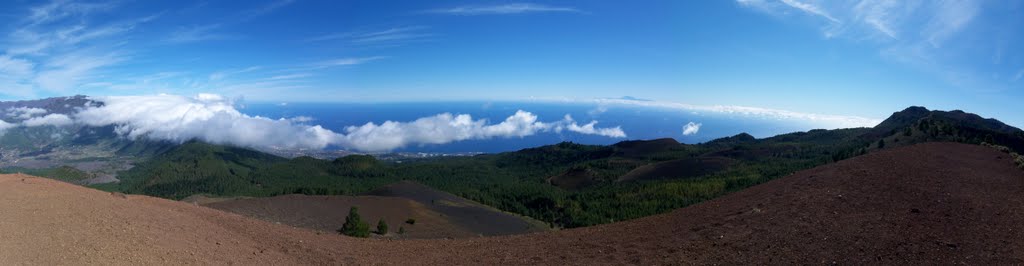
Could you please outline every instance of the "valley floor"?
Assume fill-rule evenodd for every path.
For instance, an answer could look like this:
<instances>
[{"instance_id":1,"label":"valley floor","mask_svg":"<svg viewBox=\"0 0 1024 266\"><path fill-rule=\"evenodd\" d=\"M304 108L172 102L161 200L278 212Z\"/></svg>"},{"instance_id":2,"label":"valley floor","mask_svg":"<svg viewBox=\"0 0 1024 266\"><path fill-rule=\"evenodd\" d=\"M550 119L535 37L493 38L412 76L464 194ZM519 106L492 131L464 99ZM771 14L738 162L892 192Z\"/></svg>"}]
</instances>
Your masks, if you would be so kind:
<instances>
[{"instance_id":1,"label":"valley floor","mask_svg":"<svg viewBox=\"0 0 1024 266\"><path fill-rule=\"evenodd\" d=\"M510 236L446 240L405 240L357 239L265 222L191 204L143 196L113 194L46 179L20 175L0 175L0 264L81 265L155 264L280 265L309 264L487 264L733 264L770 263L921 264L1024 264L1024 172L1014 167L1007 155L985 147L950 143L930 143L886 150L804 171L710 201L664 214L630 221L578 229Z\"/></svg>"}]
</instances>

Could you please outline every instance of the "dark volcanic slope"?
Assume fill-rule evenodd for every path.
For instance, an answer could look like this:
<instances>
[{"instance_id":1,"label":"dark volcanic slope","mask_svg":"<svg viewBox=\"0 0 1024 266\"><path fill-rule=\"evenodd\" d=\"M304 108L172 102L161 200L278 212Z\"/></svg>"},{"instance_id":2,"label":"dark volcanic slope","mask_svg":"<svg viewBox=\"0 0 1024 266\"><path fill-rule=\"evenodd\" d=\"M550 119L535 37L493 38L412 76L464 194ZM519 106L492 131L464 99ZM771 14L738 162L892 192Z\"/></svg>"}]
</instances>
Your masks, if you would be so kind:
<instances>
[{"instance_id":1,"label":"dark volcanic slope","mask_svg":"<svg viewBox=\"0 0 1024 266\"><path fill-rule=\"evenodd\" d=\"M507 264L748 264L783 263L816 264L836 262L846 264L1024 264L1024 172L1014 167L1008 156L985 147L946 143L930 143L886 150L805 171L697 205L652 217L594 227L524 235L448 240L415 240L395 241L351 238L272 224L189 204L141 196L123 197L55 181L21 176L0 176L0 264L244 264L417 264L440 265L463 264L484 265Z\"/></svg>"},{"instance_id":2,"label":"dark volcanic slope","mask_svg":"<svg viewBox=\"0 0 1024 266\"><path fill-rule=\"evenodd\" d=\"M411 181L401 181L367 193L367 195L402 198L417 202L433 211L441 214L451 223L466 231L471 232L476 235L489 236L517 234L545 231L549 230L544 223L530 218L507 213L486 205L473 201Z\"/></svg>"},{"instance_id":3,"label":"dark volcanic slope","mask_svg":"<svg viewBox=\"0 0 1024 266\"><path fill-rule=\"evenodd\" d=\"M361 218L375 229L376 223L379 219L384 219L390 227L390 237L410 239L458 238L529 233L548 230L538 226L544 224L526 218L504 213L481 204L431 189L425 186L409 182L403 182L386 187L395 196L321 196L289 195L261 198L249 198L231 199L202 204L203 206L239 214L267 221L323 231L332 232L342 227L350 207L359 207ZM402 196L429 197L424 202ZM393 234L402 226L407 233L401 235ZM407 219L415 219L414 225L406 223ZM402 188L410 189L398 191ZM383 194L384 190L377 192Z\"/></svg>"},{"instance_id":4,"label":"dark volcanic slope","mask_svg":"<svg viewBox=\"0 0 1024 266\"><path fill-rule=\"evenodd\" d=\"M801 172L743 191L667 214L628 222L559 233L564 238L531 236L541 242L568 247L547 254L557 257L556 253L578 254L584 258L593 256L646 264L679 261L701 264L714 263L832 263L860 264L909 262L944 264L962 262L986 264L1019 264L1024 262L1024 172L1014 167L1007 155L981 146L947 143L929 143L879 152Z\"/></svg>"},{"instance_id":5,"label":"dark volcanic slope","mask_svg":"<svg viewBox=\"0 0 1024 266\"><path fill-rule=\"evenodd\" d=\"M480 233L470 231L451 221L459 217L447 217L430 209L422 204L404 198L372 196L326 196L284 195L273 197L232 199L203 204L203 206L239 214L267 221L332 233L342 227L351 207L358 207L361 218L375 229L378 219L384 219L389 226L390 232L389 236L414 239L478 237ZM407 232L402 235L395 234L401 226ZM415 224L406 224L406 219L415 219Z\"/></svg>"}]
</instances>

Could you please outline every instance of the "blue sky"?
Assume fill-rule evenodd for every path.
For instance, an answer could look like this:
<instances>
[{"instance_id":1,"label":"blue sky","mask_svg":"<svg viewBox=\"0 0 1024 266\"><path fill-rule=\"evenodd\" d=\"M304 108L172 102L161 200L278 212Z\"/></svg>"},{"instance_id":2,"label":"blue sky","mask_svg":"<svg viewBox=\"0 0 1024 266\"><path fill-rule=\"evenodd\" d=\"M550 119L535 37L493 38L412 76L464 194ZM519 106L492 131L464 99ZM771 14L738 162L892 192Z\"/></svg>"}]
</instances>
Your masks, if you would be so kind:
<instances>
[{"instance_id":1,"label":"blue sky","mask_svg":"<svg viewBox=\"0 0 1024 266\"><path fill-rule=\"evenodd\" d=\"M880 118L913 104L938 109L962 109L1024 127L1019 104L1024 98L1024 42L1019 29L1024 28L1024 1L821 1L799 0L684 1L550 1L546 2L468 1L313 1L309 0L205 1L69 1L5 1L0 4L0 17L7 22L0 26L0 99L25 99L76 94L98 95L215 94L252 101L287 102L339 102L617 98L625 95L673 103L759 107L807 113L846 115Z\"/></svg>"}]
</instances>

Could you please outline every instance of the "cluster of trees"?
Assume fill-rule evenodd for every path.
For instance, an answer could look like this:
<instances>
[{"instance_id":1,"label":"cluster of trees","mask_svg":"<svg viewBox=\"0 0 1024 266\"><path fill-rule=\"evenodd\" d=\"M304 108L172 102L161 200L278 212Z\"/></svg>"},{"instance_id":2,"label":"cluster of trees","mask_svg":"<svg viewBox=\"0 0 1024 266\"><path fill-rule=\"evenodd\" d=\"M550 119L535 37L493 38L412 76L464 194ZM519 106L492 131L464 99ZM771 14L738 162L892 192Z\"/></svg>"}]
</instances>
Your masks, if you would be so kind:
<instances>
[{"instance_id":1,"label":"cluster of trees","mask_svg":"<svg viewBox=\"0 0 1024 266\"><path fill-rule=\"evenodd\" d=\"M337 231L342 234L354 237L359 237L364 238L369 237L370 233L369 224L363 222L359 212L358 207L351 207L342 228L338 229ZM388 225L382 217L378 222L376 227L376 231L372 232L381 235L387 235L389 231ZM404 227L400 227L398 233L402 234L406 233Z\"/></svg>"},{"instance_id":2,"label":"cluster of trees","mask_svg":"<svg viewBox=\"0 0 1024 266\"><path fill-rule=\"evenodd\" d=\"M361 217L358 211L358 207L351 207L351 208L345 222L342 227L338 231L342 234L354 237L360 237L364 238L369 237L370 232L369 229L369 225L361 220Z\"/></svg>"}]
</instances>

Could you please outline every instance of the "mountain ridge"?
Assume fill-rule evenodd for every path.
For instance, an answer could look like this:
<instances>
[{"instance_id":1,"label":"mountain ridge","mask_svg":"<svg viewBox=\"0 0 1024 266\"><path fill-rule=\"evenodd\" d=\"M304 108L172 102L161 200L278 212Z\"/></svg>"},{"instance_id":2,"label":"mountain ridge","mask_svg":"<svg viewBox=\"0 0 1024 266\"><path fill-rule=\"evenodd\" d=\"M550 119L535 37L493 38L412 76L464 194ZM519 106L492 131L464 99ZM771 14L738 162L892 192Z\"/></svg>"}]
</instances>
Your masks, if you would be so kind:
<instances>
[{"instance_id":1,"label":"mountain ridge","mask_svg":"<svg viewBox=\"0 0 1024 266\"><path fill-rule=\"evenodd\" d=\"M984 142L1006 146L1019 153L1024 153L1024 132L998 121L959 111L932 111L922 107L910 107L898 112L875 127L795 132L759 139L744 133L696 144L683 144L671 138L623 141L609 145L588 145L566 142L508 152L463 157L389 161L383 161L367 156L349 156L327 161L304 156L288 159L249 149L191 141L179 144L124 140L112 131L113 127L97 129L82 127L79 131L97 133L77 135L83 143L97 147L108 155L99 161L123 163L117 168L100 170L109 179L115 175L122 182L100 186L107 190L177 199L199 194L260 197L293 194L320 195L358 195L398 181L410 180L505 211L523 215L547 222L553 227L580 227L652 215L717 197L797 171L880 150L925 142L948 141L978 144ZM12 160L29 155L33 158L52 158L54 154L74 154L66 150L75 141L51 142L37 143L25 149L3 153L4 158ZM67 173L61 164L51 164L51 170L39 173ZM44 135L54 128L44 129L38 135Z\"/></svg>"},{"instance_id":2,"label":"mountain ridge","mask_svg":"<svg viewBox=\"0 0 1024 266\"><path fill-rule=\"evenodd\" d=\"M200 161L162 160L143 163L124 173L125 181L119 191L173 198L180 198L203 193L227 196L270 196L294 193L312 195L336 195L359 194L402 180L410 180L509 212L521 214L551 223L555 227L580 227L652 215L723 195L797 171L876 151L926 142L949 141L978 144L984 142L1004 145L1016 150L1024 148L1024 137L1005 124L960 112L930 111L922 107L912 107L897 113L875 128L859 128L795 132L759 139L744 133L699 144L681 144L672 139L630 140L608 145L586 145L566 142L509 152L452 158L427 159L400 163L376 160L366 156L341 157L332 161L303 157L291 159L260 159L255 151L225 149L197 142L185 144L192 150L172 157L182 158L208 158ZM237 164L238 160L217 160L227 158L247 158L251 163ZM168 153L183 152L179 148Z\"/></svg>"}]
</instances>

